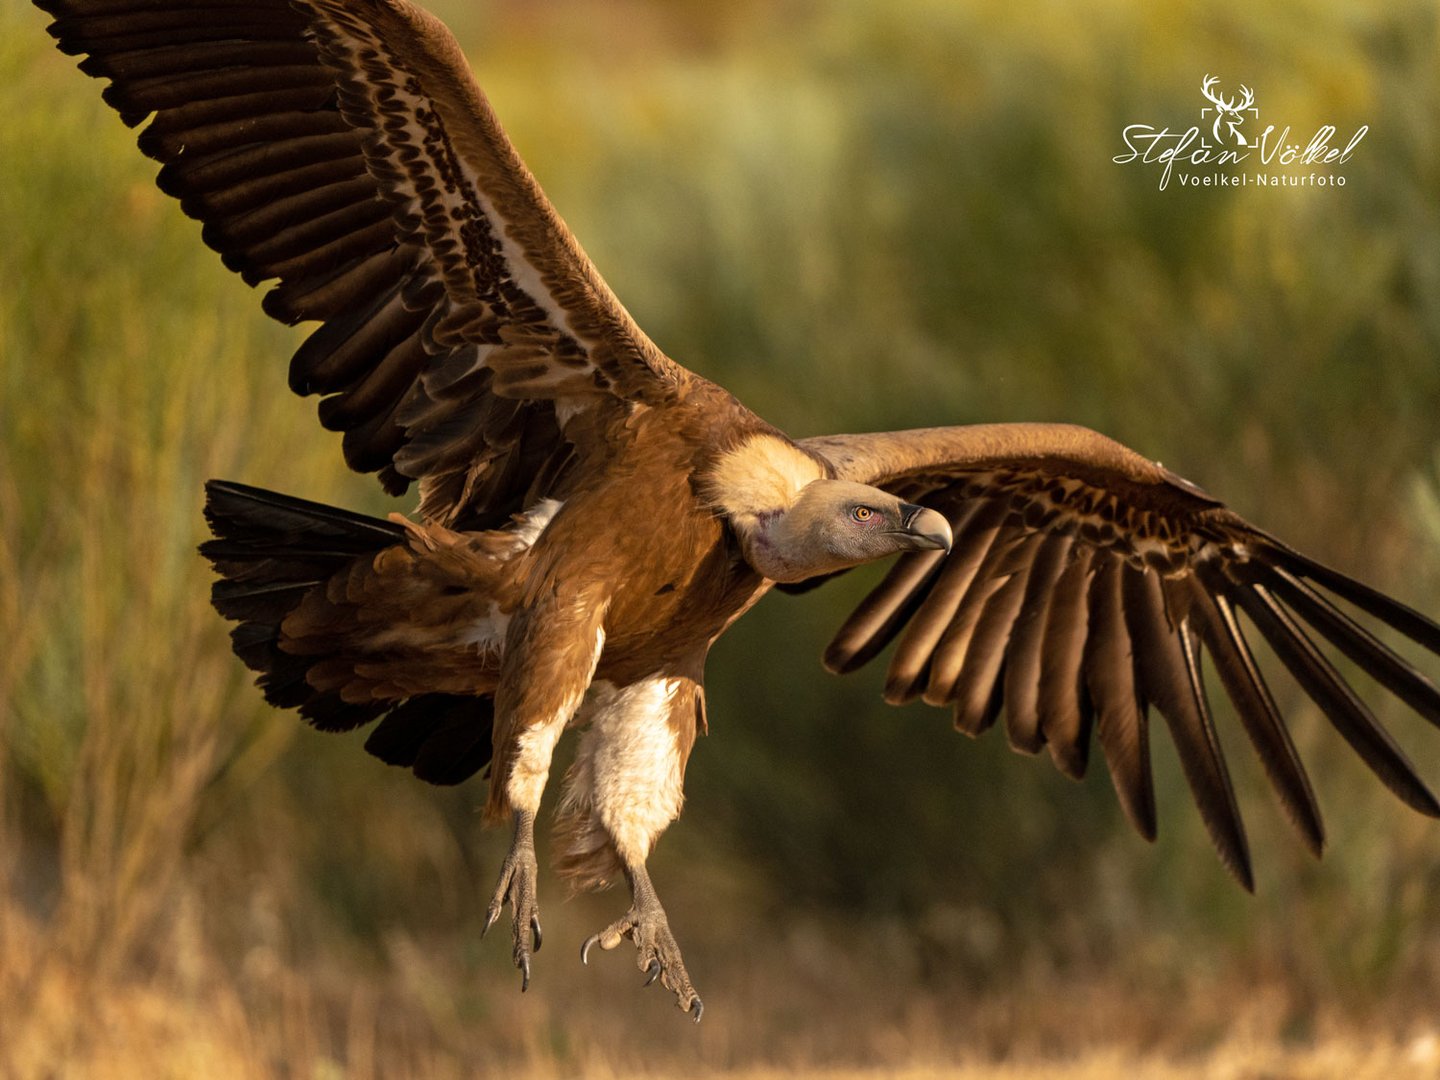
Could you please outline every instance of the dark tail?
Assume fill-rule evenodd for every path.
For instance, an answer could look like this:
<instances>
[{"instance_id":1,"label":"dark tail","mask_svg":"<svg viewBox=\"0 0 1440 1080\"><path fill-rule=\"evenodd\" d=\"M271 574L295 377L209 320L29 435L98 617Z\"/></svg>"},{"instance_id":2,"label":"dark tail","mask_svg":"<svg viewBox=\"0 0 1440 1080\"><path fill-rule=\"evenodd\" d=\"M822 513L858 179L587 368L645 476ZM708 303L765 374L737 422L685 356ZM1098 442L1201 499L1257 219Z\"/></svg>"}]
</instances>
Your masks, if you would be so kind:
<instances>
[{"instance_id":1,"label":"dark tail","mask_svg":"<svg viewBox=\"0 0 1440 1080\"><path fill-rule=\"evenodd\" d=\"M323 657L291 655L279 647L280 625L312 589L320 587L354 560L405 541L405 529L391 522L233 482L213 480L206 483L205 515L214 537L199 548L221 576L212 589L212 602L221 615L237 623L231 635L235 652L259 677L256 682L271 705L297 709L310 724L325 731L349 731L386 716L366 744L366 749L388 763L412 768L420 778L436 784L457 784L489 763L493 714L491 699L443 694L418 695L401 702L345 702L336 691L318 691L305 679L309 668Z\"/></svg>"}]
</instances>

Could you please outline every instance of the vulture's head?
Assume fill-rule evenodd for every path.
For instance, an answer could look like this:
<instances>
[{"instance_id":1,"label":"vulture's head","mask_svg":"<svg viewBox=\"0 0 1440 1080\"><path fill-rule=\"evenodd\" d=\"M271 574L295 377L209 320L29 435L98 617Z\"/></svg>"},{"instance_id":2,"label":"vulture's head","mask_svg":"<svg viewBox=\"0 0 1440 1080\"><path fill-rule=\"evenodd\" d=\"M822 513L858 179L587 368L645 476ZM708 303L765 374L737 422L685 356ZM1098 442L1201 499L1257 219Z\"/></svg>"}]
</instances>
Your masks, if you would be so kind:
<instances>
[{"instance_id":1,"label":"vulture's head","mask_svg":"<svg viewBox=\"0 0 1440 1080\"><path fill-rule=\"evenodd\" d=\"M953 541L950 525L939 512L903 501L879 488L847 481L818 479L807 484L789 507L760 517L747 539L746 554L752 566L767 577L781 583L801 581L902 552L929 549L949 550Z\"/></svg>"}]
</instances>

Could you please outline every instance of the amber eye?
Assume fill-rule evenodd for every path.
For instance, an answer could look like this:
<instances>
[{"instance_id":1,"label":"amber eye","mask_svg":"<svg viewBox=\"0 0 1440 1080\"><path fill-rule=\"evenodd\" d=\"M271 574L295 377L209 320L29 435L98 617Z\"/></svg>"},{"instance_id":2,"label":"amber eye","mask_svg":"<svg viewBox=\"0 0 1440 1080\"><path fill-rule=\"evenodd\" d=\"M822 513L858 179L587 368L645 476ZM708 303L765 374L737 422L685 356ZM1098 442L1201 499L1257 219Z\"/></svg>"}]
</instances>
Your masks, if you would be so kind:
<instances>
[{"instance_id":1,"label":"amber eye","mask_svg":"<svg viewBox=\"0 0 1440 1080\"><path fill-rule=\"evenodd\" d=\"M860 523L868 522L873 516L875 512L871 507L861 505L853 508L851 514L852 519Z\"/></svg>"}]
</instances>

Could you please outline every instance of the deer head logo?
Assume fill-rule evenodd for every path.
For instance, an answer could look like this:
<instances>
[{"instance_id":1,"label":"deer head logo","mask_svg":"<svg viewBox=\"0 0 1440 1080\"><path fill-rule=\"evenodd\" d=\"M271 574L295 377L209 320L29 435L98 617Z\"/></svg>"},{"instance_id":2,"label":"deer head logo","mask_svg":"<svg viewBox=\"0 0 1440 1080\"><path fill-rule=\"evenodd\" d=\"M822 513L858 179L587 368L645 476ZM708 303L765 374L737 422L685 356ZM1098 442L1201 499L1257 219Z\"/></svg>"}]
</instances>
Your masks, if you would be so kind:
<instances>
[{"instance_id":1,"label":"deer head logo","mask_svg":"<svg viewBox=\"0 0 1440 1080\"><path fill-rule=\"evenodd\" d=\"M1245 119L1244 112L1252 109L1254 101L1253 91L1242 84L1240 88L1241 94L1238 99L1223 97L1215 93L1213 88L1218 81L1217 77L1206 75L1202 84L1202 93L1216 107L1213 134L1217 142L1226 142L1226 135L1221 132L1224 124L1229 137L1240 146L1249 147L1253 145L1238 129Z\"/></svg>"}]
</instances>

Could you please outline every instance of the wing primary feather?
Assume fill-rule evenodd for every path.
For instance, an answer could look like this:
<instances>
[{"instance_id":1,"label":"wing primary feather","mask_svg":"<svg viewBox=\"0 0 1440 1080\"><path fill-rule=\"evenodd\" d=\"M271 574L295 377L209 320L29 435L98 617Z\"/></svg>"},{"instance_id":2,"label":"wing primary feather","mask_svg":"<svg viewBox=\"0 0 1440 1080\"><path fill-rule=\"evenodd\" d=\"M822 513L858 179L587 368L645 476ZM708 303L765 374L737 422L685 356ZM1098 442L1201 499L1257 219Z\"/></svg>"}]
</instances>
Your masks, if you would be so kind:
<instances>
[{"instance_id":1,"label":"wing primary feather","mask_svg":"<svg viewBox=\"0 0 1440 1080\"><path fill-rule=\"evenodd\" d=\"M1219 678L1288 816L1311 853L1319 858L1326 842L1323 821L1309 778L1250 649L1236 613L1225 595L1212 596L1196 577L1189 575L1172 580L1171 588L1188 590L1192 623L1211 656Z\"/></svg>"},{"instance_id":2,"label":"wing primary feather","mask_svg":"<svg viewBox=\"0 0 1440 1080\"><path fill-rule=\"evenodd\" d=\"M1432 682L1315 590L1281 566L1271 567L1272 577L1266 582L1278 597L1299 617L1316 629L1349 658L1432 723L1440 725L1440 692Z\"/></svg>"},{"instance_id":3,"label":"wing primary feather","mask_svg":"<svg viewBox=\"0 0 1440 1080\"><path fill-rule=\"evenodd\" d=\"M1153 840L1157 835L1156 810L1149 747L1148 719L1144 702L1136 682L1136 666L1122 598L1123 564L1118 556L1108 554L1098 559L1089 594L1090 622L1085 654L1085 681L1095 708L1097 734L1119 801L1128 819L1144 839Z\"/></svg>"},{"instance_id":4,"label":"wing primary feather","mask_svg":"<svg viewBox=\"0 0 1440 1080\"><path fill-rule=\"evenodd\" d=\"M992 727L1004 707L1004 680L1003 669L1005 661L1001 658L1001 671L990 683L988 697L983 704L973 711L969 711L972 707L963 701L957 701L953 715L955 729L968 734L977 735ZM962 716L962 705L967 709L967 713Z\"/></svg>"},{"instance_id":5,"label":"wing primary feather","mask_svg":"<svg viewBox=\"0 0 1440 1080\"><path fill-rule=\"evenodd\" d=\"M865 597L841 627L825 651L823 662L827 669L836 674L845 674L860 668L886 647L924 599L927 584L940 570L945 560L945 553L939 550L910 553L901 556L879 585Z\"/></svg>"},{"instance_id":6,"label":"wing primary feather","mask_svg":"<svg viewBox=\"0 0 1440 1080\"><path fill-rule=\"evenodd\" d=\"M216 250L231 246L249 246L253 256L257 245L283 230L294 228L302 223L313 223L325 220L326 216L352 206L372 203L389 213L389 207L375 195L373 181L367 176L361 175L270 199L264 205L228 215L213 214L213 223L205 226L205 242Z\"/></svg>"},{"instance_id":7,"label":"wing primary feather","mask_svg":"<svg viewBox=\"0 0 1440 1080\"><path fill-rule=\"evenodd\" d=\"M1217 731L1214 725L1204 687L1199 640L1189 627L1181 628L1176 644L1184 661L1196 729L1203 738L1201 745L1208 752L1205 759L1207 788L1224 800L1218 804L1220 812L1214 822L1206 821L1207 827L1220 852L1222 862L1247 892L1254 893L1255 883L1243 818L1238 806Z\"/></svg>"},{"instance_id":8,"label":"wing primary feather","mask_svg":"<svg viewBox=\"0 0 1440 1080\"><path fill-rule=\"evenodd\" d=\"M1345 600L1372 615L1437 655L1440 655L1440 625L1419 612L1364 584L1275 542L1265 555L1268 560L1318 584Z\"/></svg>"},{"instance_id":9,"label":"wing primary feather","mask_svg":"<svg viewBox=\"0 0 1440 1080\"><path fill-rule=\"evenodd\" d=\"M307 320L331 320L358 306L367 306L372 295L386 292L390 285L408 276L413 268L414 249L402 248L358 257L331 273L323 273L278 285L264 296L262 305L267 315L289 326Z\"/></svg>"},{"instance_id":10,"label":"wing primary feather","mask_svg":"<svg viewBox=\"0 0 1440 1080\"><path fill-rule=\"evenodd\" d=\"M244 146L227 152L196 156L183 154L165 164L157 174L156 183L163 193L182 199L182 210L189 200L241 188L245 185L274 179L274 184L309 183L317 171L330 175L330 167L343 168L364 167L360 138L354 130L348 129L328 133L302 135ZM204 209L204 202L196 202L194 209Z\"/></svg>"},{"instance_id":11,"label":"wing primary feather","mask_svg":"<svg viewBox=\"0 0 1440 1080\"><path fill-rule=\"evenodd\" d=\"M393 464L396 455L406 443L406 430L394 419L403 397L389 409L376 412L370 418L346 431L342 440L342 451L344 459L350 468L361 473L385 470L386 474L382 481L388 494L399 495L406 491L412 479L396 471Z\"/></svg>"},{"instance_id":12,"label":"wing primary feather","mask_svg":"<svg viewBox=\"0 0 1440 1080\"><path fill-rule=\"evenodd\" d=\"M312 189L326 190L348 183L371 184L360 147L346 145L331 148L332 156L321 155L317 160L291 168L261 169L252 174L227 176L210 173L208 185L199 185L193 172L178 181L181 209L190 217L205 220L239 216L263 211L275 203L304 195Z\"/></svg>"},{"instance_id":13,"label":"wing primary feather","mask_svg":"<svg viewBox=\"0 0 1440 1080\"><path fill-rule=\"evenodd\" d=\"M329 212L295 217L287 224L250 233L233 227L231 223L207 226L201 235L208 245L221 251L236 250L247 264L262 267L281 264L368 230L382 222L387 224L387 235L393 234L390 205L372 196L350 201ZM386 244L375 250L389 250L392 245Z\"/></svg>"},{"instance_id":14,"label":"wing primary feather","mask_svg":"<svg viewBox=\"0 0 1440 1080\"><path fill-rule=\"evenodd\" d=\"M289 380L291 390L298 394L323 393L343 389L365 374L375 357L384 355L415 332L423 322L425 314L407 310L403 304L401 283L395 282L369 304L333 318L314 331L296 351L290 363Z\"/></svg>"},{"instance_id":15,"label":"wing primary feather","mask_svg":"<svg viewBox=\"0 0 1440 1080\"><path fill-rule=\"evenodd\" d=\"M263 13L240 11L228 18L218 18L211 23L209 11L197 8L187 12L189 25L173 25L163 22L158 25L140 26L130 30L81 18L59 19L47 30L58 39L58 49L70 55L86 52L106 54L189 46L203 41L224 42L239 39L250 41L276 40L283 41L295 36L300 18L293 12L271 10Z\"/></svg>"},{"instance_id":16,"label":"wing primary feather","mask_svg":"<svg viewBox=\"0 0 1440 1080\"><path fill-rule=\"evenodd\" d=\"M1405 803L1425 815L1440 818L1440 803L1419 777L1407 756L1284 608L1263 584L1235 576L1231 595L1259 629L1296 680L1382 782Z\"/></svg>"},{"instance_id":17,"label":"wing primary feather","mask_svg":"<svg viewBox=\"0 0 1440 1080\"><path fill-rule=\"evenodd\" d=\"M333 94L334 76L321 65L311 62L296 64L251 64L195 73L168 73L155 77L131 79L110 84L102 93L103 99L117 111L144 116L156 111L184 107L196 102L235 98L266 91L301 89L322 86Z\"/></svg>"},{"instance_id":18,"label":"wing primary feather","mask_svg":"<svg viewBox=\"0 0 1440 1080\"><path fill-rule=\"evenodd\" d=\"M314 47L304 40L232 41L206 41L155 48L128 49L91 54L79 63L78 68L87 75L118 80L150 79L245 66L259 67L312 66L315 60Z\"/></svg>"},{"instance_id":19,"label":"wing primary feather","mask_svg":"<svg viewBox=\"0 0 1440 1080\"><path fill-rule=\"evenodd\" d=\"M354 138L354 131L339 114L331 110L298 110L253 117L237 121L226 121L182 131L157 130L154 124L144 130L137 139L137 147L147 156L159 161L168 161L184 154L204 156L286 140L342 135Z\"/></svg>"},{"instance_id":20,"label":"wing primary feather","mask_svg":"<svg viewBox=\"0 0 1440 1080\"><path fill-rule=\"evenodd\" d=\"M380 414L388 414L409 388L428 358L423 341L418 332L391 348L377 364L354 384L343 391L322 400L319 411L322 426L330 430L343 431L351 429Z\"/></svg>"},{"instance_id":21,"label":"wing primary feather","mask_svg":"<svg viewBox=\"0 0 1440 1080\"><path fill-rule=\"evenodd\" d=\"M1090 627L1089 598L1094 548L1077 545L1056 583L1047 615L1042 647L1044 659L1040 669L1037 705L1041 741L1048 744L1052 759L1063 773L1079 780L1087 769L1092 709L1085 706L1094 700L1086 685L1084 666Z\"/></svg>"},{"instance_id":22,"label":"wing primary feather","mask_svg":"<svg viewBox=\"0 0 1440 1080\"><path fill-rule=\"evenodd\" d=\"M367 225L334 237L307 250L275 262L257 262L244 255L222 255L222 261L249 284L253 285L273 277L287 279L323 273L338 264L394 248L394 223L387 212Z\"/></svg>"},{"instance_id":23,"label":"wing primary feather","mask_svg":"<svg viewBox=\"0 0 1440 1080\"><path fill-rule=\"evenodd\" d=\"M161 108L147 130L152 139L188 138L198 132L214 130L218 134L227 128L231 133L223 145L239 145L253 141L249 136L252 125L275 116L322 110L335 95L333 79L326 80L322 69L311 69L319 77L306 83L278 87L270 86L249 93L220 97L192 97L179 104ZM210 149L201 141L200 150Z\"/></svg>"},{"instance_id":24,"label":"wing primary feather","mask_svg":"<svg viewBox=\"0 0 1440 1080\"><path fill-rule=\"evenodd\" d=\"M1254 890L1253 873L1244 826L1205 695L1192 630L1180 612L1168 611L1158 574L1126 564L1121 571L1122 600L1135 663L1136 680L1144 696L1165 719L1186 778L1207 830L1224 864L1248 892Z\"/></svg>"},{"instance_id":25,"label":"wing primary feather","mask_svg":"<svg viewBox=\"0 0 1440 1080\"><path fill-rule=\"evenodd\" d=\"M950 615L946 616L939 639L931 650L922 676L914 688L922 691L925 700L933 706L945 706L955 700L966 658L992 598L1004 591L1015 577L1009 568L1012 553L1025 534L1013 527L1000 527L984 558L960 590L957 582L950 592ZM952 603L957 595L959 604Z\"/></svg>"},{"instance_id":26,"label":"wing primary feather","mask_svg":"<svg viewBox=\"0 0 1440 1080\"><path fill-rule=\"evenodd\" d=\"M953 627L954 618L999 535L1007 510L1003 502L987 501L978 502L954 530L954 543L940 574L929 587L927 596L912 618L891 660L887 673L884 697L890 704L903 704L916 698L924 688L927 670L936 645Z\"/></svg>"},{"instance_id":27,"label":"wing primary feather","mask_svg":"<svg viewBox=\"0 0 1440 1080\"><path fill-rule=\"evenodd\" d=\"M1012 631L1005 659L1003 687L1007 737L1012 748L1030 754L1037 753L1045 741L1040 726L1039 702L1042 673L1045 663L1051 661L1044 647L1046 627L1059 580L1067 565L1073 542L1071 535L1061 533L1046 534L1034 558L1023 600Z\"/></svg>"},{"instance_id":28,"label":"wing primary feather","mask_svg":"<svg viewBox=\"0 0 1440 1080\"><path fill-rule=\"evenodd\" d=\"M997 717L991 706L997 692L1004 692L1000 679L1006 653L1025 594L1036 551L1045 537L1036 532L1024 537L1010 551L1008 561L1020 562L985 604L965 653L957 678L947 691L947 697L955 701L955 727L964 733L975 736L987 729ZM942 666L938 652L932 671Z\"/></svg>"}]
</instances>

